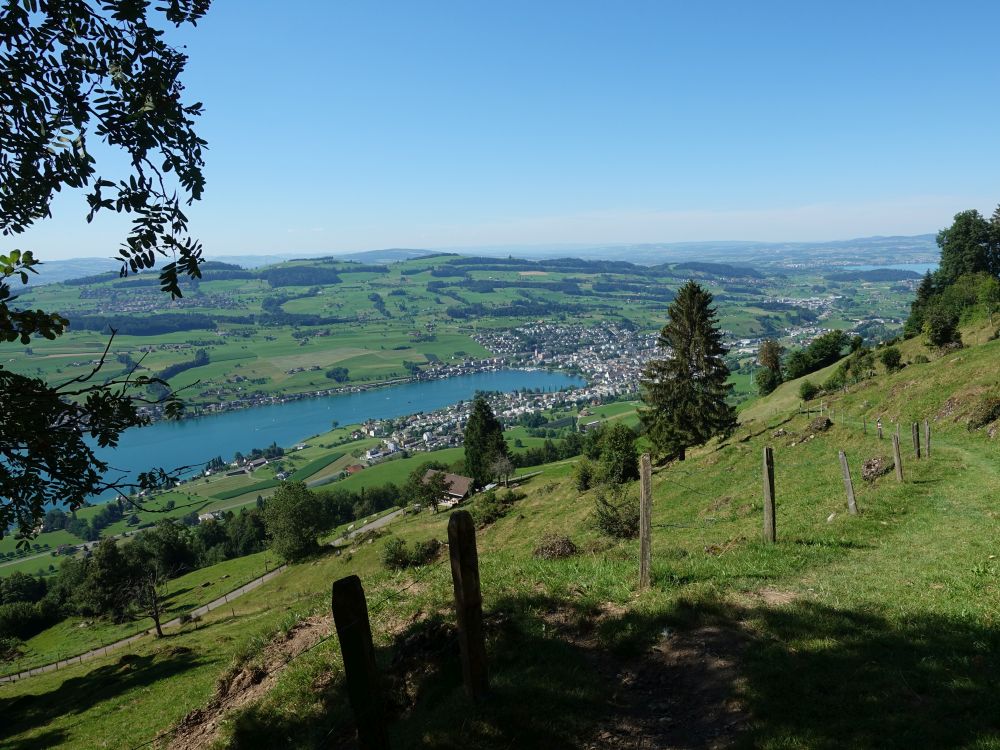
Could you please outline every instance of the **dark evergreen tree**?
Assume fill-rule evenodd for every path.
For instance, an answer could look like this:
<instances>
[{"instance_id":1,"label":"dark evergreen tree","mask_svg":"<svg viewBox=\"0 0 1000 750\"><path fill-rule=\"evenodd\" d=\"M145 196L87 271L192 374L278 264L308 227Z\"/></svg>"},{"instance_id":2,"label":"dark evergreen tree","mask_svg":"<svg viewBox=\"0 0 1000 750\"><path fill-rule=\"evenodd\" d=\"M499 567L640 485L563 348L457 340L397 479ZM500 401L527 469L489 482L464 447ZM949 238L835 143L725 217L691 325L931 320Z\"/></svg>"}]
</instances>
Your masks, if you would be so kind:
<instances>
[{"instance_id":1,"label":"dark evergreen tree","mask_svg":"<svg viewBox=\"0 0 1000 750\"><path fill-rule=\"evenodd\" d=\"M654 450L660 457L684 459L687 448L703 444L714 436L730 434L736 425L735 410L727 403L729 371L723 359L726 351L722 344L716 311L712 306L712 295L692 280L679 290L668 309L669 321L660 332L658 346L668 352L665 359L651 360L646 366L642 383L646 407L639 412Z\"/></svg>"},{"instance_id":2,"label":"dark evergreen tree","mask_svg":"<svg viewBox=\"0 0 1000 750\"><path fill-rule=\"evenodd\" d=\"M904 327L904 337L911 338L919 334L923 329L928 305L935 293L935 283L933 274L928 270L917 289L916 296L911 305L910 314Z\"/></svg>"},{"instance_id":3,"label":"dark evergreen tree","mask_svg":"<svg viewBox=\"0 0 1000 750\"><path fill-rule=\"evenodd\" d=\"M509 449L504 440L502 426L496 417L484 396L478 394L474 401L471 414L465 430L464 444L465 450L465 471L472 478L477 487L484 485L492 476L492 465L500 458L510 458Z\"/></svg>"}]
</instances>

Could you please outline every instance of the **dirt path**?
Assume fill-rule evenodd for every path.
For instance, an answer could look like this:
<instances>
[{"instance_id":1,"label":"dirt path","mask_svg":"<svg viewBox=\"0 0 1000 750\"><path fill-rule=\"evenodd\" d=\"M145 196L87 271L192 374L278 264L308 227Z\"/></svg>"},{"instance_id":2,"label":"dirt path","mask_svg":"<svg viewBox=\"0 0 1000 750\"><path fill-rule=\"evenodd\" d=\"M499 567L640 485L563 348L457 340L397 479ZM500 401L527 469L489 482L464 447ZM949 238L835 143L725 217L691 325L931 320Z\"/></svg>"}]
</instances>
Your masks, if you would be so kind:
<instances>
[{"instance_id":1,"label":"dirt path","mask_svg":"<svg viewBox=\"0 0 1000 750\"><path fill-rule=\"evenodd\" d=\"M219 682L215 695L206 707L191 710L177 726L168 746L169 750L190 750L207 747L214 741L220 723L228 712L245 705L265 694L277 681L283 669L290 660L315 644L330 632L331 616L318 616L307 619L293 626L283 638L277 638L266 646L260 658L227 675Z\"/></svg>"},{"instance_id":2,"label":"dirt path","mask_svg":"<svg viewBox=\"0 0 1000 750\"><path fill-rule=\"evenodd\" d=\"M676 750L691 748L718 750L731 746L739 733L746 727L748 717L738 698L739 662L746 640L738 631L715 625L706 625L687 631L667 634L647 653L638 659L623 664L601 655L599 668L609 687L609 715L584 747L588 750L610 749Z\"/></svg>"}]
</instances>

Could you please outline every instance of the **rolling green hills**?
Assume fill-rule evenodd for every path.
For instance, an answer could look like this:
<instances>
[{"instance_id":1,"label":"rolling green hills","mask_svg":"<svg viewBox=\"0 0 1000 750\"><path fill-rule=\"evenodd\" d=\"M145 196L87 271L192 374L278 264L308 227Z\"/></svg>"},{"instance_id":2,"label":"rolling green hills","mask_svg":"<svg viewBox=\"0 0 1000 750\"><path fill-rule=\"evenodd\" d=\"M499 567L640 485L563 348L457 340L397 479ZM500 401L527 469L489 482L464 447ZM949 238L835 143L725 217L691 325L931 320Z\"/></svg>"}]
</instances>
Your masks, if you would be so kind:
<instances>
[{"instance_id":1,"label":"rolling green hills","mask_svg":"<svg viewBox=\"0 0 1000 750\"><path fill-rule=\"evenodd\" d=\"M994 677L1000 667L1000 564L996 547L1000 453L987 428L970 430L967 423L988 396L1000 394L996 366L1000 342L992 341L877 377L824 399L835 411L831 428L818 430L784 390L751 406L736 436L654 473L653 586L637 591L637 542L604 538L592 524L593 493L574 490L571 461L544 466L506 516L477 533L493 697L476 707L463 694L455 640L447 557L413 571L389 572L380 565L381 538L297 565L264 586L159 641L142 640L129 655L116 655L0 688L6 747L134 747L144 743L198 747L312 747L349 740L351 721L328 610L331 581L356 572L364 581L378 656L395 709L390 732L394 747L538 747L625 746L640 736L675 747L707 744L712 736L740 747L1000 748ZM867 483L859 475L862 460L891 454L889 442L860 427L877 417L902 424L905 481L898 484L891 473ZM766 444L774 448L778 543L761 542L761 450ZM447 514L424 513L392 523L390 533L405 540L446 539ZM578 553L564 559L539 559L532 552L552 532L571 537ZM914 460L907 425L926 419L933 425L932 456ZM837 454L848 454L861 514L849 516ZM903 359L913 361L918 344L907 343Z\"/></svg>"}]
</instances>

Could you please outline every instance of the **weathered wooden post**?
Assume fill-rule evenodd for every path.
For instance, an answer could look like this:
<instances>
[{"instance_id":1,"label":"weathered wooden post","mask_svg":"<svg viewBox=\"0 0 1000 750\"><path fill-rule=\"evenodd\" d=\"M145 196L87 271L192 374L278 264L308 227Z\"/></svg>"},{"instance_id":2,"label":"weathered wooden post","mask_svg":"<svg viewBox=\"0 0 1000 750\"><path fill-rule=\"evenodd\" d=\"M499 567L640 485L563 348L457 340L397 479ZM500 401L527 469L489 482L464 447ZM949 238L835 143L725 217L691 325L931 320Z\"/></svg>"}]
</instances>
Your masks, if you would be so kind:
<instances>
[{"instance_id":1,"label":"weathered wooden post","mask_svg":"<svg viewBox=\"0 0 1000 750\"><path fill-rule=\"evenodd\" d=\"M858 512L854 490L848 462L845 452L842 449L839 453L839 458L843 474L848 505L849 512L853 515L857 515Z\"/></svg>"},{"instance_id":2,"label":"weathered wooden post","mask_svg":"<svg viewBox=\"0 0 1000 750\"><path fill-rule=\"evenodd\" d=\"M896 479L899 482L903 482L903 471L898 434L894 433L892 438Z\"/></svg>"},{"instance_id":3,"label":"weathered wooden post","mask_svg":"<svg viewBox=\"0 0 1000 750\"><path fill-rule=\"evenodd\" d=\"M483 626L481 593L474 521L469 511L459 511L451 515L448 527L449 548L457 615L457 621L464 682L468 694L475 702L483 699L488 692L489 684Z\"/></svg>"},{"instance_id":4,"label":"weathered wooden post","mask_svg":"<svg viewBox=\"0 0 1000 750\"><path fill-rule=\"evenodd\" d=\"M651 524L652 504L651 481L651 462L649 453L643 453L640 459L640 557L639 586L641 590L649 587L651 583Z\"/></svg>"},{"instance_id":5,"label":"weathered wooden post","mask_svg":"<svg viewBox=\"0 0 1000 750\"><path fill-rule=\"evenodd\" d=\"M883 431L882 422L880 418L878 418L876 424L877 432L879 441L883 439Z\"/></svg>"},{"instance_id":6,"label":"weathered wooden post","mask_svg":"<svg viewBox=\"0 0 1000 750\"><path fill-rule=\"evenodd\" d=\"M866 417L864 414L862 417L863 434L866 435L867 433L867 426Z\"/></svg>"},{"instance_id":7,"label":"weathered wooden post","mask_svg":"<svg viewBox=\"0 0 1000 750\"><path fill-rule=\"evenodd\" d=\"M764 447L763 452L763 482L764 504L764 542L776 543L776 528L774 486L774 472L773 451L771 447Z\"/></svg>"},{"instance_id":8,"label":"weathered wooden post","mask_svg":"<svg viewBox=\"0 0 1000 750\"><path fill-rule=\"evenodd\" d=\"M929 420L925 418L924 423L925 441L925 456L929 458L931 454L931 430Z\"/></svg>"},{"instance_id":9,"label":"weathered wooden post","mask_svg":"<svg viewBox=\"0 0 1000 750\"><path fill-rule=\"evenodd\" d=\"M919 423L913 422L911 428L915 458L919 460L921 456L920 435Z\"/></svg>"},{"instance_id":10,"label":"weathered wooden post","mask_svg":"<svg viewBox=\"0 0 1000 750\"><path fill-rule=\"evenodd\" d=\"M332 588L332 612L341 649L348 695L357 726L359 746L364 750L388 750L389 744L386 729L386 720L364 590L358 576L354 575L334 581Z\"/></svg>"}]
</instances>

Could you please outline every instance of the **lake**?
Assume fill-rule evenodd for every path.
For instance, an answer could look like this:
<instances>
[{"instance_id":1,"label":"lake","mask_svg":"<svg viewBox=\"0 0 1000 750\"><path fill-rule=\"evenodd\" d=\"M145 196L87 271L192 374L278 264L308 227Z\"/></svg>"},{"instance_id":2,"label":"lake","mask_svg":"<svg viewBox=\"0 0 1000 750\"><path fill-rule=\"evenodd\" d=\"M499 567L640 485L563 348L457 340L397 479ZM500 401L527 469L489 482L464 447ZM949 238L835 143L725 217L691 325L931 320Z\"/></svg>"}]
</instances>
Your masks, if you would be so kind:
<instances>
[{"instance_id":1,"label":"lake","mask_svg":"<svg viewBox=\"0 0 1000 750\"><path fill-rule=\"evenodd\" d=\"M116 470L108 476L133 475L157 465L167 469L206 462L219 454L228 462L236 452L248 453L254 448L263 448L274 442L286 448L311 436L330 431L333 420L343 426L371 419L393 418L420 412L429 412L472 398L479 391L552 391L586 384L582 378L561 373L537 370L505 370L477 373L436 380L414 382L356 393L347 393L250 408L179 421L164 421L126 431L116 449L99 449L94 453Z\"/></svg>"}]
</instances>

